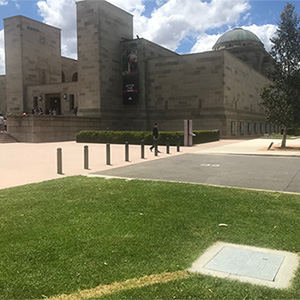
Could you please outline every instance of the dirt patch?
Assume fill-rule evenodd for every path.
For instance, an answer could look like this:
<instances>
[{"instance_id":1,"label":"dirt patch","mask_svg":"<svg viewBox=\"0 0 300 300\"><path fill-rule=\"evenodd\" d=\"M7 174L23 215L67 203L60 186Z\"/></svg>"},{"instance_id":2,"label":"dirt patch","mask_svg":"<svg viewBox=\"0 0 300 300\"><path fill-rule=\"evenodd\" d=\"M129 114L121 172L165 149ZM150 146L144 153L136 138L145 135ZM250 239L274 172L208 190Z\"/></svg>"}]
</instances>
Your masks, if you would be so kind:
<instances>
[{"instance_id":1,"label":"dirt patch","mask_svg":"<svg viewBox=\"0 0 300 300\"><path fill-rule=\"evenodd\" d=\"M145 276L144 277L131 279L121 282L114 283L110 285L102 285L95 288L80 291L76 293L70 294L68 295L64 294L49 298L44 298L43 300L47 299L50 300L79 300L88 299L119 292L123 290L138 288L158 283L165 283L171 281L188 277L189 273L186 271L179 271L171 273L165 273L153 275Z\"/></svg>"},{"instance_id":2,"label":"dirt patch","mask_svg":"<svg viewBox=\"0 0 300 300\"><path fill-rule=\"evenodd\" d=\"M273 147L269 150L268 149L268 147L267 147L260 149L259 150L259 151L276 151L293 152L300 152L300 146L289 146L285 148L281 148L280 146L274 145L276 146L271 146Z\"/></svg>"}]
</instances>

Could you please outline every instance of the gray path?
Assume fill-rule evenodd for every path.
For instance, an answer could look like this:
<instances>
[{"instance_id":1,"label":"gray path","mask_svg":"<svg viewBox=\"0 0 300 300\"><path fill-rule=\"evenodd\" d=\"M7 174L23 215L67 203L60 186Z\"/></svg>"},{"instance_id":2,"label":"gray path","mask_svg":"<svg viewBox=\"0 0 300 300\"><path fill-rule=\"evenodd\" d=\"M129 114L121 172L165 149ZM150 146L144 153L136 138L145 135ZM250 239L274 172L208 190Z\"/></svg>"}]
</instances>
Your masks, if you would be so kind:
<instances>
[{"instance_id":1,"label":"gray path","mask_svg":"<svg viewBox=\"0 0 300 300\"><path fill-rule=\"evenodd\" d=\"M300 158L294 157L277 157L261 156L227 155L189 154L182 155L161 160L153 161L135 165L95 173L93 174L134 178L179 181L208 184L269 190L278 191L284 191L300 193Z\"/></svg>"}]
</instances>

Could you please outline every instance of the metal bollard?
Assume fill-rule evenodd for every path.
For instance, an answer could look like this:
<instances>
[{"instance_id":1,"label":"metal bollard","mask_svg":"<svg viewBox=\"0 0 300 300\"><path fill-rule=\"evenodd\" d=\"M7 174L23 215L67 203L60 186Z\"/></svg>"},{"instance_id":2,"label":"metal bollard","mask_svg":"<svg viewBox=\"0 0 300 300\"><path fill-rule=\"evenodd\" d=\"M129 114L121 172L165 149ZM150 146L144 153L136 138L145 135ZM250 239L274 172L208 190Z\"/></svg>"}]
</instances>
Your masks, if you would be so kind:
<instances>
[{"instance_id":1,"label":"metal bollard","mask_svg":"<svg viewBox=\"0 0 300 300\"><path fill-rule=\"evenodd\" d=\"M154 145L155 143L155 156L158 156L158 142L156 138Z\"/></svg>"},{"instance_id":2,"label":"metal bollard","mask_svg":"<svg viewBox=\"0 0 300 300\"><path fill-rule=\"evenodd\" d=\"M267 150L270 150L273 145L273 141L269 146Z\"/></svg>"},{"instance_id":3,"label":"metal bollard","mask_svg":"<svg viewBox=\"0 0 300 300\"><path fill-rule=\"evenodd\" d=\"M89 150L87 145L85 146L84 147L84 169L89 169Z\"/></svg>"},{"instance_id":4,"label":"metal bollard","mask_svg":"<svg viewBox=\"0 0 300 300\"><path fill-rule=\"evenodd\" d=\"M129 144L126 140L125 145L125 161L128 162L129 160Z\"/></svg>"},{"instance_id":5,"label":"metal bollard","mask_svg":"<svg viewBox=\"0 0 300 300\"><path fill-rule=\"evenodd\" d=\"M145 157L145 147L144 140L142 140L141 143L141 158L144 159Z\"/></svg>"},{"instance_id":6,"label":"metal bollard","mask_svg":"<svg viewBox=\"0 0 300 300\"><path fill-rule=\"evenodd\" d=\"M63 174L62 169L62 150L63 149L59 148L57 150L57 173L59 174Z\"/></svg>"},{"instance_id":7,"label":"metal bollard","mask_svg":"<svg viewBox=\"0 0 300 300\"><path fill-rule=\"evenodd\" d=\"M111 164L111 156L110 149L110 145L108 142L106 145L106 164L109 165Z\"/></svg>"},{"instance_id":8,"label":"metal bollard","mask_svg":"<svg viewBox=\"0 0 300 300\"><path fill-rule=\"evenodd\" d=\"M177 152L180 152L180 137L177 137Z\"/></svg>"},{"instance_id":9,"label":"metal bollard","mask_svg":"<svg viewBox=\"0 0 300 300\"><path fill-rule=\"evenodd\" d=\"M166 150L167 154L170 154L170 140L168 137L166 140Z\"/></svg>"}]
</instances>

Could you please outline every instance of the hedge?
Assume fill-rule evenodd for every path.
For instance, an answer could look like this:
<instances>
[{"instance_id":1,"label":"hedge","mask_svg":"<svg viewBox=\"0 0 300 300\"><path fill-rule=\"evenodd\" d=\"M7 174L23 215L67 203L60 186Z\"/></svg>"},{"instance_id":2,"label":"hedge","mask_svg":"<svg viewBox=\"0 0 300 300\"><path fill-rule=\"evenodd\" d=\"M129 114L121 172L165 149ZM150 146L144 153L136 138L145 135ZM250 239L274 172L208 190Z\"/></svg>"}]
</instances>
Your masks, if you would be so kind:
<instances>
[{"instance_id":1,"label":"hedge","mask_svg":"<svg viewBox=\"0 0 300 300\"><path fill-rule=\"evenodd\" d=\"M291 128L287 130L287 134L290 135L300 136L300 128Z\"/></svg>"},{"instance_id":2,"label":"hedge","mask_svg":"<svg viewBox=\"0 0 300 300\"><path fill-rule=\"evenodd\" d=\"M153 141L152 132L146 131L82 131L76 134L76 141L80 143L103 143L120 144L124 144L127 140L129 144L140 144L143 139L146 145L152 144ZM215 130L207 131L192 131L197 135L193 139L193 143L197 144L220 140L220 136L219 131ZM176 145L178 137L180 138L180 145L184 145L184 135L183 131L176 131L172 132L159 132L158 144L165 145L168 137L171 145Z\"/></svg>"}]
</instances>

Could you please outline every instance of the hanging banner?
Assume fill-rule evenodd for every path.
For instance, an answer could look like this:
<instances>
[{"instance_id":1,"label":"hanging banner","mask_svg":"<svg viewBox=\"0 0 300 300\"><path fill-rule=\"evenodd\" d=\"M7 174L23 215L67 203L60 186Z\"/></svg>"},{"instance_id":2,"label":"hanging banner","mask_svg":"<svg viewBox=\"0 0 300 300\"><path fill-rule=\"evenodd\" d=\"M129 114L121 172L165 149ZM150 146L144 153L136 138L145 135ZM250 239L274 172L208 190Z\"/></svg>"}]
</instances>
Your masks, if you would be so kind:
<instances>
[{"instance_id":1,"label":"hanging banner","mask_svg":"<svg viewBox=\"0 0 300 300\"><path fill-rule=\"evenodd\" d=\"M128 43L124 43L122 49L122 66L123 88L123 104L125 105L138 104L138 67L137 42L133 42Z\"/></svg>"}]
</instances>

